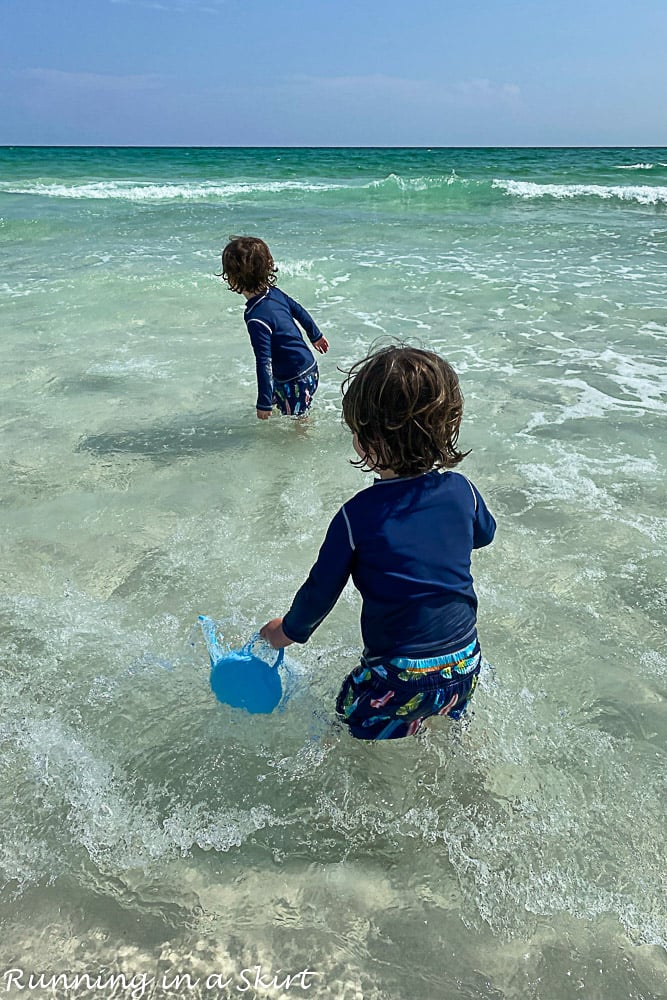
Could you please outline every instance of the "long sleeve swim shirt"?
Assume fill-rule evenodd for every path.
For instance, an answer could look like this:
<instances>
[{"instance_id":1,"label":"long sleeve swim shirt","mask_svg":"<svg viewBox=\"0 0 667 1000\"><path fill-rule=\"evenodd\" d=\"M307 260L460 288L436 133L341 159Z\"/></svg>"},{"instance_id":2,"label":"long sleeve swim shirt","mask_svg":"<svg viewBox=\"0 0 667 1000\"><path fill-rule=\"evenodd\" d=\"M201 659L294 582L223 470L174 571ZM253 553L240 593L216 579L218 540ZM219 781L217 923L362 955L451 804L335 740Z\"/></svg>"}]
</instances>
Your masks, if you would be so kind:
<instances>
[{"instance_id":1,"label":"long sleeve swim shirt","mask_svg":"<svg viewBox=\"0 0 667 1000\"><path fill-rule=\"evenodd\" d=\"M365 657L369 660L406 656L418 659L460 650L476 636L477 601L471 573L471 551L491 543L497 526L477 488L461 473L433 471L417 477L378 480L345 503L332 520L315 563L283 621L285 636L304 644L335 605L350 575L362 598L361 627Z\"/></svg>"},{"instance_id":2,"label":"long sleeve swim shirt","mask_svg":"<svg viewBox=\"0 0 667 1000\"><path fill-rule=\"evenodd\" d=\"M273 407L273 382L286 383L306 375L316 366L316 361L294 320L302 326L312 344L323 336L309 313L297 302L275 287L247 300L244 317L255 356L258 388L257 409L270 411Z\"/></svg>"}]
</instances>

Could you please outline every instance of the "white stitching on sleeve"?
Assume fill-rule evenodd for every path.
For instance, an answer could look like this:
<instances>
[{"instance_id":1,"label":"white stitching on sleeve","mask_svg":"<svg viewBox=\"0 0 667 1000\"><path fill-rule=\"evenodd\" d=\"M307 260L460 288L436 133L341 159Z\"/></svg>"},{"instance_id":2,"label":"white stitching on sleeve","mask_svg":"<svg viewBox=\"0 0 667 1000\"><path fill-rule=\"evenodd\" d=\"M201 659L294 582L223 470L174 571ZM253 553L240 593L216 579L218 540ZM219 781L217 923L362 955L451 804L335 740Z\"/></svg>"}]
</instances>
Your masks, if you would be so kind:
<instances>
[{"instance_id":1,"label":"white stitching on sleeve","mask_svg":"<svg viewBox=\"0 0 667 1000\"><path fill-rule=\"evenodd\" d=\"M273 332L271 327L265 321L255 318L251 318L247 320L248 324L252 322L261 324L271 333Z\"/></svg>"},{"instance_id":2,"label":"white stitching on sleeve","mask_svg":"<svg viewBox=\"0 0 667 1000\"><path fill-rule=\"evenodd\" d=\"M352 551L355 551L355 546L350 524L344 505L341 509L347 528L348 536L350 544Z\"/></svg>"}]
</instances>

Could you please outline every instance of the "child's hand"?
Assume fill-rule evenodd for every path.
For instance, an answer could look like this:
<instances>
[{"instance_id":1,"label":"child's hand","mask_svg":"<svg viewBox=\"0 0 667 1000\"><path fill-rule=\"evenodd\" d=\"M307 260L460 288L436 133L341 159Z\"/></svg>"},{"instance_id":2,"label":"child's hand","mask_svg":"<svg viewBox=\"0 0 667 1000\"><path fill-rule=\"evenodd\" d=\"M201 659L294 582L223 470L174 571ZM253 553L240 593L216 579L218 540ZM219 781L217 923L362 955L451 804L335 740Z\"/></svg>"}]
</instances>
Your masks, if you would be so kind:
<instances>
[{"instance_id":1,"label":"child's hand","mask_svg":"<svg viewBox=\"0 0 667 1000\"><path fill-rule=\"evenodd\" d=\"M318 340L313 343L313 346L319 353L326 354L329 348L329 343L325 336L321 336Z\"/></svg>"},{"instance_id":2,"label":"child's hand","mask_svg":"<svg viewBox=\"0 0 667 1000\"><path fill-rule=\"evenodd\" d=\"M284 648L294 642L286 636L282 628L283 617L272 619L260 629L260 634L261 638L268 642L273 648L277 649Z\"/></svg>"},{"instance_id":3,"label":"child's hand","mask_svg":"<svg viewBox=\"0 0 667 1000\"><path fill-rule=\"evenodd\" d=\"M271 415L271 411L257 409L256 412L257 418L263 420L269 419Z\"/></svg>"}]
</instances>

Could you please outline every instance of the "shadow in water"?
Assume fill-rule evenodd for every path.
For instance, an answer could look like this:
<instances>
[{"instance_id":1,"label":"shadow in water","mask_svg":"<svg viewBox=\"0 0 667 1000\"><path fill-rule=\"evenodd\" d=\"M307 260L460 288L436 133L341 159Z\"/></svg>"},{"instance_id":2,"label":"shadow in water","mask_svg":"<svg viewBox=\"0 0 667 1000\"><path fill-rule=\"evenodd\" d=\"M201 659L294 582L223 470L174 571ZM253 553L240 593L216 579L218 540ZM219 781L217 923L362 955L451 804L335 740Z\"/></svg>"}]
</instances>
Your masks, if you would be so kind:
<instances>
[{"instance_id":1,"label":"shadow in water","mask_svg":"<svg viewBox=\"0 0 667 1000\"><path fill-rule=\"evenodd\" d=\"M220 453L245 447L252 440L256 439L255 429L244 424L231 425L223 420L217 413L209 414L183 414L175 419L125 431L114 431L82 437L76 448L77 452L90 452L102 457L117 454L135 455L146 457L157 463L170 463L181 458Z\"/></svg>"},{"instance_id":2,"label":"shadow in water","mask_svg":"<svg viewBox=\"0 0 667 1000\"><path fill-rule=\"evenodd\" d=\"M77 395L87 393L108 393L113 394L125 391L126 379L119 375L90 373L86 373L76 376L69 376L61 378L53 377L47 380L45 384L45 391L53 395Z\"/></svg>"}]
</instances>

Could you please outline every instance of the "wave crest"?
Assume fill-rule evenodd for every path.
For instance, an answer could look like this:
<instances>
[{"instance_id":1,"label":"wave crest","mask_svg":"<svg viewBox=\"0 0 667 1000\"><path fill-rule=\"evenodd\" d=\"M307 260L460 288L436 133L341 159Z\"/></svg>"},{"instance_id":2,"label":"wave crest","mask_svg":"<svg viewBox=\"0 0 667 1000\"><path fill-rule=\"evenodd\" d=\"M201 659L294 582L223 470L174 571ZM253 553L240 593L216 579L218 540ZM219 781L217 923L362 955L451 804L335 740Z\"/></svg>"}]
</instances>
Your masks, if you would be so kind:
<instances>
[{"instance_id":1,"label":"wave crest","mask_svg":"<svg viewBox=\"0 0 667 1000\"><path fill-rule=\"evenodd\" d=\"M231 182L224 184L205 182L178 184L161 184L125 181L99 181L68 185L61 183L28 182L23 184L0 183L0 191L11 194L22 194L55 198L104 200L113 199L143 202L148 201L204 201L214 199L226 199L258 193L279 193L283 191L309 192L322 192L344 188L344 184L317 182L305 182L288 180L253 182Z\"/></svg>"},{"instance_id":2,"label":"wave crest","mask_svg":"<svg viewBox=\"0 0 667 1000\"><path fill-rule=\"evenodd\" d=\"M392 173L382 179L372 181L363 187L374 189L396 188L400 191L405 193L420 192L449 187L455 184L468 185L470 182L464 178L459 177L453 169L450 174L443 175L416 177L405 177Z\"/></svg>"},{"instance_id":3,"label":"wave crest","mask_svg":"<svg viewBox=\"0 0 667 1000\"><path fill-rule=\"evenodd\" d=\"M662 162L650 163L641 162L639 163L624 165L617 165L615 169L626 170L651 170L662 167L662 168L667 167L667 163Z\"/></svg>"},{"instance_id":4,"label":"wave crest","mask_svg":"<svg viewBox=\"0 0 667 1000\"><path fill-rule=\"evenodd\" d=\"M644 205L652 205L667 204L667 186L637 186L583 184L542 184L534 182L494 179L491 187L504 191L508 195L525 199L536 199L548 197L560 200L588 197L610 200L614 199L626 202L634 202Z\"/></svg>"},{"instance_id":5,"label":"wave crest","mask_svg":"<svg viewBox=\"0 0 667 1000\"><path fill-rule=\"evenodd\" d=\"M75 183L35 181L0 182L0 193L24 195L59 199L100 200L116 200L140 203L203 202L229 201L287 195L295 197L332 195L353 199L375 196L390 201L397 198L426 199L430 204L442 200L486 200L490 197L508 196L528 200L547 198L562 200L593 198L654 206L667 205L667 185L607 185L591 183L542 183L534 181L495 178L491 181L461 177L453 170L446 174L409 176L393 173L381 178L366 180L303 180L287 179L217 182L205 181L153 183L146 181L120 180L100 180Z\"/></svg>"}]
</instances>

